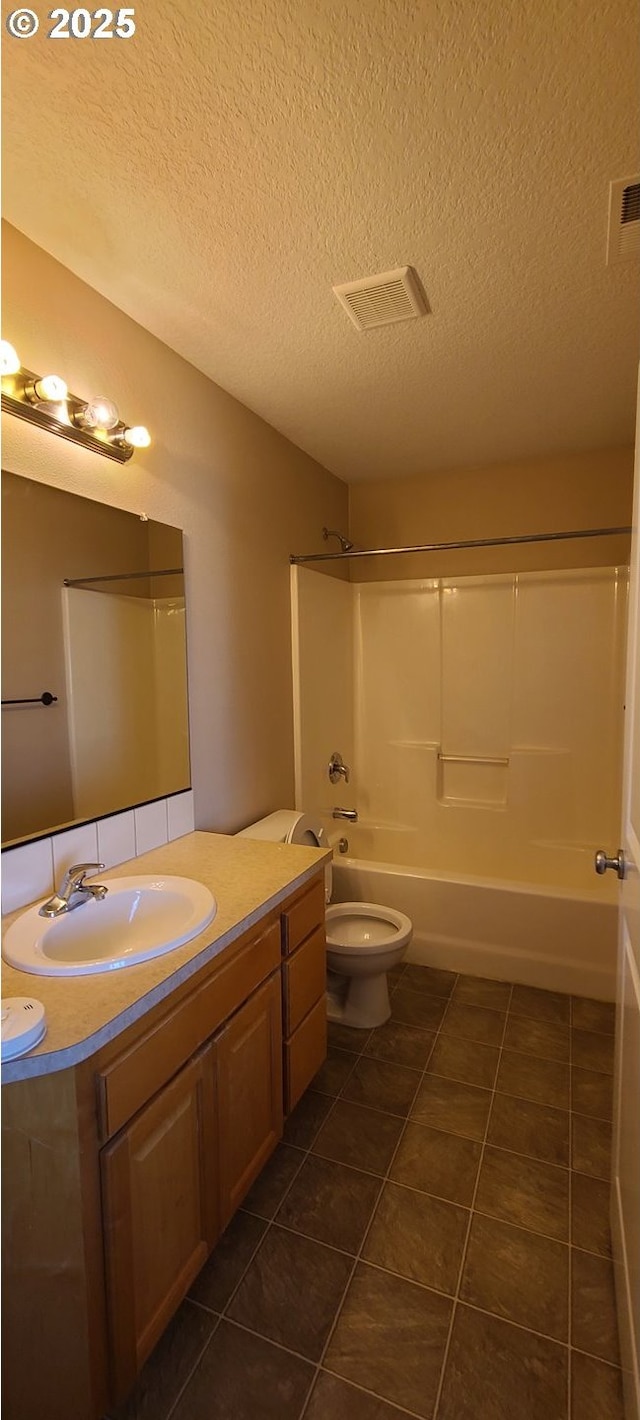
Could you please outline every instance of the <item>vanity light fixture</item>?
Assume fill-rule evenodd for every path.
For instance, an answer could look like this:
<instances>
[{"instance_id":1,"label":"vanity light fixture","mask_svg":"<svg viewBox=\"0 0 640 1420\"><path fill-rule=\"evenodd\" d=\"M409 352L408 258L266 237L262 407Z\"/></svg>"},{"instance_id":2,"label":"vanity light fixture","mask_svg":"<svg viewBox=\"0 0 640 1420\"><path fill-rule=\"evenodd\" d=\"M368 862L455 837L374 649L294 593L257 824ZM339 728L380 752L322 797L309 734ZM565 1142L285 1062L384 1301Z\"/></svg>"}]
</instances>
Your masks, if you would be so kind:
<instances>
[{"instance_id":1,"label":"vanity light fixture","mask_svg":"<svg viewBox=\"0 0 640 1420\"><path fill-rule=\"evenodd\" d=\"M145 448L149 446L151 442L151 437L148 430L145 426L140 425L127 428L123 431L122 438L125 443L132 448Z\"/></svg>"},{"instance_id":2,"label":"vanity light fixture","mask_svg":"<svg viewBox=\"0 0 640 1420\"><path fill-rule=\"evenodd\" d=\"M69 392L66 382L58 375L40 376L21 365L17 352L9 342L3 340L0 344L0 374L2 382L2 409L55 434L119 462L124 462L131 458L135 449L148 447L152 440L147 429L141 425L132 426L121 420L115 403L102 395L85 400Z\"/></svg>"},{"instance_id":3,"label":"vanity light fixture","mask_svg":"<svg viewBox=\"0 0 640 1420\"><path fill-rule=\"evenodd\" d=\"M1 377L13 375L19 372L21 365L20 359L15 349L8 340L0 340L0 373Z\"/></svg>"},{"instance_id":4,"label":"vanity light fixture","mask_svg":"<svg viewBox=\"0 0 640 1420\"><path fill-rule=\"evenodd\" d=\"M106 398L100 396L93 399L82 409L77 412L74 417L74 422L78 427L93 431L94 430L109 431L117 427L119 420L119 412L114 402Z\"/></svg>"},{"instance_id":5,"label":"vanity light fixture","mask_svg":"<svg viewBox=\"0 0 640 1420\"><path fill-rule=\"evenodd\" d=\"M61 403L67 399L68 389L66 382L60 377L54 374L50 374L31 381L25 384L24 389L25 396L34 405L40 402L47 403Z\"/></svg>"}]
</instances>

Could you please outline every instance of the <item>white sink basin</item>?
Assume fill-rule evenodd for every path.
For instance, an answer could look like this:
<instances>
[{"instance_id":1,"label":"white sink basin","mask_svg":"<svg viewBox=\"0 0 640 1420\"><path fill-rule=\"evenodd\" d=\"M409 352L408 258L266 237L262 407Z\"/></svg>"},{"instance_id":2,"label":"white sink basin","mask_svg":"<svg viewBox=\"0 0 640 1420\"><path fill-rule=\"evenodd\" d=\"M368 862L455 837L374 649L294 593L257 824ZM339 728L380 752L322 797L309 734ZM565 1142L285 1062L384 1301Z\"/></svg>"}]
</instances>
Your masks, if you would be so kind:
<instances>
[{"instance_id":1,"label":"white sink basin","mask_svg":"<svg viewBox=\"0 0 640 1420\"><path fill-rule=\"evenodd\" d=\"M187 878L172 876L159 877L138 876L117 878L107 881L108 893L102 900L91 899L54 920L41 917L37 905L27 910L7 931L2 950L3 957L11 965L27 973L49 976L94 974L118 969L154 958L185 944L205 928L215 917L218 905L211 892L202 884Z\"/></svg>"}]
</instances>

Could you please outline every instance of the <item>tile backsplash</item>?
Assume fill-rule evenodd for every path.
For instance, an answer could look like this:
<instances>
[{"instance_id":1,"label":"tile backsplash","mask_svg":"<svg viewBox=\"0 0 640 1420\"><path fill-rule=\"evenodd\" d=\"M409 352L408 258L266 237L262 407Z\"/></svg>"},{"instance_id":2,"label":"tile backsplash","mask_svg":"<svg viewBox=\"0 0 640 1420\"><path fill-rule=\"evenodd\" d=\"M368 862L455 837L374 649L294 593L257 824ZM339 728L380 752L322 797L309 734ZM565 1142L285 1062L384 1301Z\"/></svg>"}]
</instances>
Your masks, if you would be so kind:
<instances>
[{"instance_id":1,"label":"tile backsplash","mask_svg":"<svg viewBox=\"0 0 640 1420\"><path fill-rule=\"evenodd\" d=\"M189 790L118 814L29 843L2 852L2 914L9 913L53 892L68 868L75 862L98 861L110 868L193 831L194 827L193 791Z\"/></svg>"}]
</instances>

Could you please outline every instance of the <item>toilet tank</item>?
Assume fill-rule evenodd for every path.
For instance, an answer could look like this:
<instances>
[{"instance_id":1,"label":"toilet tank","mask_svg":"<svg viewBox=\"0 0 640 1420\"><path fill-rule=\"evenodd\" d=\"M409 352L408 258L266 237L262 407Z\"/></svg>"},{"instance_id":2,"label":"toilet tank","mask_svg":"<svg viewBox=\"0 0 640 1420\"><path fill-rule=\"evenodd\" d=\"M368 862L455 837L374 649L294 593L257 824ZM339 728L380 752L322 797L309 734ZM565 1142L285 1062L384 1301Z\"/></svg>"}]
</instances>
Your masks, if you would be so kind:
<instances>
[{"instance_id":1,"label":"toilet tank","mask_svg":"<svg viewBox=\"0 0 640 1420\"><path fill-rule=\"evenodd\" d=\"M324 847L327 842L325 830L319 818L296 810L280 809L241 830L237 836L244 836L255 839Z\"/></svg>"},{"instance_id":2,"label":"toilet tank","mask_svg":"<svg viewBox=\"0 0 640 1420\"><path fill-rule=\"evenodd\" d=\"M255 839L314 847L328 847L328 842L326 832L319 817L294 810L280 809L241 830L237 835ZM325 902L330 903L332 887L332 866L329 862L325 867Z\"/></svg>"}]
</instances>

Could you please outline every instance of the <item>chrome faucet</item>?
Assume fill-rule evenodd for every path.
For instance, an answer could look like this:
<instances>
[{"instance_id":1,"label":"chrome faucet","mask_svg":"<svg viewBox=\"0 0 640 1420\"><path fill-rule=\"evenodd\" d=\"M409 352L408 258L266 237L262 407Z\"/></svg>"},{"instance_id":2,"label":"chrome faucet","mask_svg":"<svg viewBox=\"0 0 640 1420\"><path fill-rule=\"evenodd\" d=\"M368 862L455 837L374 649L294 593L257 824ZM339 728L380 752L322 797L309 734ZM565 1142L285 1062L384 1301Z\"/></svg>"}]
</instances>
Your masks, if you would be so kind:
<instances>
[{"instance_id":1,"label":"chrome faucet","mask_svg":"<svg viewBox=\"0 0 640 1420\"><path fill-rule=\"evenodd\" d=\"M332 817L335 819L343 819L354 823L358 821L358 810L339 807L335 807L332 812Z\"/></svg>"},{"instance_id":2,"label":"chrome faucet","mask_svg":"<svg viewBox=\"0 0 640 1420\"><path fill-rule=\"evenodd\" d=\"M89 862L71 866L66 873L61 887L39 910L39 915L48 918L54 918L73 910L92 899L101 900L106 896L108 888L101 884L85 884L85 878L88 872L104 870L105 864Z\"/></svg>"},{"instance_id":3,"label":"chrome faucet","mask_svg":"<svg viewBox=\"0 0 640 1420\"><path fill-rule=\"evenodd\" d=\"M345 764L339 752L334 752L332 755L328 765L328 771L330 782L337 785L342 777L345 783L349 784L350 772L349 767Z\"/></svg>"}]
</instances>

